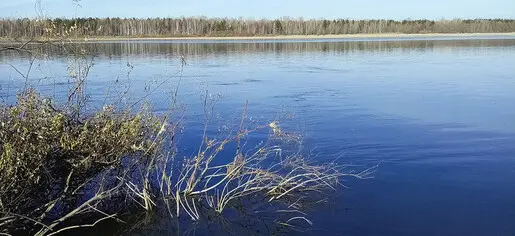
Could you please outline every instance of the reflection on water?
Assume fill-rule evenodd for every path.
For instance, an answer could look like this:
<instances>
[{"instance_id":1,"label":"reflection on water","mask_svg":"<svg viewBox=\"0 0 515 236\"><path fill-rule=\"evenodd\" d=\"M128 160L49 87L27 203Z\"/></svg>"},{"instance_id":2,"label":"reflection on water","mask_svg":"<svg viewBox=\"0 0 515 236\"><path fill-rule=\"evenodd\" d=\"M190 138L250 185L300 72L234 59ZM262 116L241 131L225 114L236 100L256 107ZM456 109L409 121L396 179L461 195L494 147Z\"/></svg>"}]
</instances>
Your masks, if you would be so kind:
<instances>
[{"instance_id":1,"label":"reflection on water","mask_svg":"<svg viewBox=\"0 0 515 236\"><path fill-rule=\"evenodd\" d=\"M117 41L101 43L87 43L82 45L89 52L110 58L127 55L134 56L151 56L174 57L178 55L184 55L192 57L201 57L222 56L233 54L276 53L276 54L289 53L301 53L328 52L337 54L344 53L359 53L364 52L371 53L375 52L380 53L386 53L395 50L414 51L432 51L436 49L449 49L468 48L475 49L483 47L495 47L511 45L515 44L514 38L503 38L494 40L490 39L474 40L433 40L422 40L418 39L414 40L395 40L391 41L375 40L360 41L350 40L341 41L329 40L299 41L301 42L289 41L262 41L221 42L214 41L206 43L203 41L194 42L188 41L163 41L159 40L151 41ZM41 51L45 54L57 54L61 53L59 47L46 47ZM14 52L5 52L0 54L1 58L19 56L19 54Z\"/></svg>"},{"instance_id":2,"label":"reflection on water","mask_svg":"<svg viewBox=\"0 0 515 236\"><path fill-rule=\"evenodd\" d=\"M93 106L101 104L107 92L129 83L128 89L134 98L146 94L145 89L163 83L149 98L155 103L157 111L165 110L165 101L172 88L177 85L178 76L166 81L180 69L180 54L188 63L181 72L181 100L188 108L185 131L181 141L185 153L192 152L188 144L197 142L201 133L202 110L199 106L199 91L206 89L213 94L220 94L224 97L218 104L216 129L225 123L236 123L244 101L249 100L249 118L257 123L285 117L294 117L281 123L304 134L306 149L316 153L319 159L333 160L337 157L345 164L381 164L374 179L345 182L350 188L330 199L328 204L312 212L312 235L515 235L515 188L511 187L515 176L515 38L472 40L399 40L341 41L333 40L306 42L219 42L205 43L189 41L171 43L167 41L90 43L85 45L95 56L87 87ZM46 93L55 96L66 93L68 60L54 48L43 48L48 58L37 61L32 69L30 81ZM0 68L0 94L6 97L21 87L24 81L9 64L1 63ZM3 52L0 60L25 69L29 68L25 55ZM128 63L135 68L129 70Z\"/></svg>"}]
</instances>

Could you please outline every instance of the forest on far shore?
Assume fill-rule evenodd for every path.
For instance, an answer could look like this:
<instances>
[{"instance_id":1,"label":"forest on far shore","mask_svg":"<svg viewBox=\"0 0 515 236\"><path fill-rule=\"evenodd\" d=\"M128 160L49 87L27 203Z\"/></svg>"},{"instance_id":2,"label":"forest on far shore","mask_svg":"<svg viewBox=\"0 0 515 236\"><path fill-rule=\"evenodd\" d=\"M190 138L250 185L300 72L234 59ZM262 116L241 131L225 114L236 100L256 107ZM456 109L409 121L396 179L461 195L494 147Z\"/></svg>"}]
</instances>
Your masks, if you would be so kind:
<instances>
[{"instance_id":1,"label":"forest on far shore","mask_svg":"<svg viewBox=\"0 0 515 236\"><path fill-rule=\"evenodd\" d=\"M27 18L17 19L0 18L0 37L14 39L62 36L73 37L178 37L211 36L260 36L283 35L326 35L349 34L370 34L393 33L417 34L424 33L496 33L515 32L515 19L477 19L431 20L351 20L347 19L327 20L311 20L284 18L273 20L266 20L220 18L190 17L188 18L151 18L147 19L127 18L110 18L40 19L31 19Z\"/></svg>"}]
</instances>

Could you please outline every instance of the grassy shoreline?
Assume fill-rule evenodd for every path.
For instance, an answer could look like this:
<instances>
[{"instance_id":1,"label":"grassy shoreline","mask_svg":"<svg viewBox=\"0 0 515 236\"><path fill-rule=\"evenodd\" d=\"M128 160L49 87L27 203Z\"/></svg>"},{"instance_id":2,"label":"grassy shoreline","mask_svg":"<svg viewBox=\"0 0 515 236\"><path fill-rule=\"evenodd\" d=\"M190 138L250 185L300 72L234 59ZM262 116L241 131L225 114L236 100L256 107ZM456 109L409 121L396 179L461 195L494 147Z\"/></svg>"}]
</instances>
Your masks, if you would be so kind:
<instances>
[{"instance_id":1,"label":"grassy shoreline","mask_svg":"<svg viewBox=\"0 0 515 236\"><path fill-rule=\"evenodd\" d=\"M179 37L175 36L152 36L130 37L94 37L72 38L67 40L74 41L97 42L102 41L164 41L162 40L173 41L189 40L212 41L256 40L305 40L328 39L361 39L365 40L370 39L379 39L386 38L390 39L405 38L410 38L414 39L423 38L459 38L482 37L515 37L515 32L508 33L438 33L416 34L394 33L372 34L348 34L326 35L282 35L260 36L183 36ZM12 39L8 38L0 38L0 43L9 43L16 42ZM23 39L18 41L26 42L27 40Z\"/></svg>"}]
</instances>

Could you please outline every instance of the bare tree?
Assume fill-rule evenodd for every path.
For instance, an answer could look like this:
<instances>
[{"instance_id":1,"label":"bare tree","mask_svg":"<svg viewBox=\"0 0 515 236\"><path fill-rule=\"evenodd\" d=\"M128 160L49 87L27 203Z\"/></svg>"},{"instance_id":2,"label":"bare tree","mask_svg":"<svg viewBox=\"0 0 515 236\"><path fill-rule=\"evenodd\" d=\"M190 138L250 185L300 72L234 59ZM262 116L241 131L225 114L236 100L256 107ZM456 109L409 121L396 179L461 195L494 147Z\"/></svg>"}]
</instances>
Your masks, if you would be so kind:
<instances>
[{"instance_id":1,"label":"bare tree","mask_svg":"<svg viewBox=\"0 0 515 236\"><path fill-rule=\"evenodd\" d=\"M487 33L510 32L515 31L515 19L505 19L441 20L437 21L427 20L406 20L402 21L386 20L350 20L346 19L324 20L311 20L284 18L273 20L259 20L220 18L162 18L146 19L124 18L99 18L49 19L41 16L36 19L0 19L0 37L14 39L34 39L59 36L88 37L131 37L154 36L255 36L278 35L315 35L338 34L381 33ZM41 9L38 14L44 15ZM69 35L72 30L75 35Z\"/></svg>"}]
</instances>

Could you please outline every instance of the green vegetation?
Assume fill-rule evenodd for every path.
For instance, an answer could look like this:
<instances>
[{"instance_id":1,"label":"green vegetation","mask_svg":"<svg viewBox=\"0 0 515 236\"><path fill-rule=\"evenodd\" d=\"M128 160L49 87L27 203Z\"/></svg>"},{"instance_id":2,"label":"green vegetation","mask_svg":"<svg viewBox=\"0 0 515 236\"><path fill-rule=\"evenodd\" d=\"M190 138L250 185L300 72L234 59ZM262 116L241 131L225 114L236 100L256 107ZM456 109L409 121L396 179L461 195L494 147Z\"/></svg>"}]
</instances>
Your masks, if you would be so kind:
<instances>
[{"instance_id":1,"label":"green vegetation","mask_svg":"<svg viewBox=\"0 0 515 236\"><path fill-rule=\"evenodd\" d=\"M324 20L309 20L285 18L273 20L261 20L218 18L208 18L198 17L196 18L164 18L142 19L99 18L53 19L36 20L32 19L6 19L0 20L0 37L7 38L35 38L51 36L92 37L155 37L210 36L256 36L279 35L303 35L356 34L365 33L369 34L388 33L490 33L515 32L515 19L472 19L440 20L436 21L430 20L405 20L401 21L389 20L352 20L346 19Z\"/></svg>"}]
</instances>

